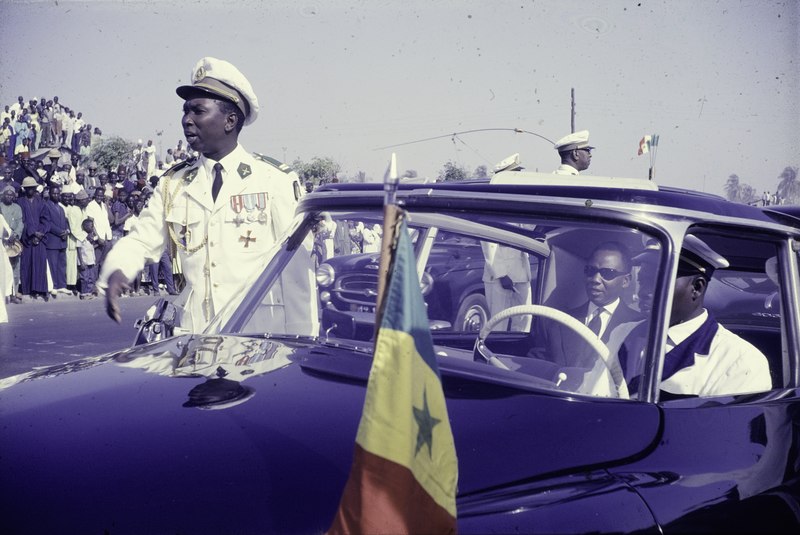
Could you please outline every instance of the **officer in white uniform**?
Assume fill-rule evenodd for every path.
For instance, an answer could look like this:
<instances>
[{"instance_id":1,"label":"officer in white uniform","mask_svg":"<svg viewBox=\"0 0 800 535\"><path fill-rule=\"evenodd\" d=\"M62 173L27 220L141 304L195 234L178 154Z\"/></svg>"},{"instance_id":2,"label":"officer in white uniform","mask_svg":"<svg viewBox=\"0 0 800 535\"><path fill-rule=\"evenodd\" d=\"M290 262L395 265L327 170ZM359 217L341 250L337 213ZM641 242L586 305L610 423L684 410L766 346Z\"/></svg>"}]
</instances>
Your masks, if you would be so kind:
<instances>
[{"instance_id":1,"label":"officer in white uniform","mask_svg":"<svg viewBox=\"0 0 800 535\"><path fill-rule=\"evenodd\" d=\"M493 316L510 307L525 304L531 304L531 272L529 255L522 251L490 242L481 242L482 251L485 259L483 278L485 293L490 315ZM528 332L530 328L532 316L528 315L519 315L511 318L507 326L499 325L496 330L506 329L511 331ZM522 169L518 152L498 163L493 170L495 174L506 171L518 171Z\"/></svg>"},{"instance_id":2,"label":"officer in white uniform","mask_svg":"<svg viewBox=\"0 0 800 535\"><path fill-rule=\"evenodd\" d=\"M595 148L589 145L589 130L584 130L567 135L555 143L554 147L558 152L561 159L561 164L554 172L554 174L567 175L577 175L589 167L591 160L591 151Z\"/></svg>"},{"instance_id":3,"label":"officer in white uniform","mask_svg":"<svg viewBox=\"0 0 800 535\"><path fill-rule=\"evenodd\" d=\"M201 154L197 160L177 164L165 173L129 235L120 239L107 256L98 283L106 292L107 312L111 318L120 321L118 297L147 262L157 262L166 246L177 249L187 285L174 303L184 305L179 327L195 332L202 331L214 315L243 290L243 284L267 264L278 237L290 226L301 191L297 175L284 164L263 156L247 152L237 141L242 125L253 123L259 113L259 103L250 83L232 63L206 56L194 66L191 85L179 86L175 91L184 100L182 124L189 147ZM313 324L308 307L298 307L296 319L290 319L287 306L286 317L281 313L281 321ZM270 294L274 304L283 307L283 293L280 288Z\"/></svg>"}]
</instances>

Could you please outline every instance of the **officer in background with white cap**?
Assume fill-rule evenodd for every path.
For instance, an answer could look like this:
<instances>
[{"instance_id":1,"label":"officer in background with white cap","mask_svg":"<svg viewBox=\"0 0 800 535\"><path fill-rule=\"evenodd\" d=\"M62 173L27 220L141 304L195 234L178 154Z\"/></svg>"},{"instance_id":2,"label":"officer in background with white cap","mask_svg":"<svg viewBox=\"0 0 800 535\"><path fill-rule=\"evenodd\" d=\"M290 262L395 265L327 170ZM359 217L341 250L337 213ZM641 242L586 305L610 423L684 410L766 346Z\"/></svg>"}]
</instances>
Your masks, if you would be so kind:
<instances>
[{"instance_id":1,"label":"officer in background with white cap","mask_svg":"<svg viewBox=\"0 0 800 535\"><path fill-rule=\"evenodd\" d=\"M269 262L268 252L291 223L301 191L297 175L285 165L270 158L247 152L237 141L242 127L253 122L259 113L259 103L250 83L238 69L226 61L206 56L196 64L192 72L192 84L177 87L176 93L184 99L182 125L188 145L200 154L198 159L177 164L165 173L131 232L117 242L106 258L98 283L106 292L107 313L117 322L121 320L118 298L147 262L158 262L165 247L176 248L187 284L174 303L184 305L179 327L192 332L201 332L218 312L243 290L242 284ZM264 304L269 309L266 315L288 332L315 333L316 307L312 318L307 300L284 301L284 295L300 295L313 280L313 270L297 269L297 279L273 290ZM304 257L310 265L310 256L301 251L295 257Z\"/></svg>"},{"instance_id":2,"label":"officer in background with white cap","mask_svg":"<svg viewBox=\"0 0 800 535\"><path fill-rule=\"evenodd\" d=\"M554 147L559 153L561 160L561 164L553 174L568 175L578 175L589 167L591 160L591 151L595 148L589 145L589 130L584 130L567 135L555 143Z\"/></svg>"}]
</instances>

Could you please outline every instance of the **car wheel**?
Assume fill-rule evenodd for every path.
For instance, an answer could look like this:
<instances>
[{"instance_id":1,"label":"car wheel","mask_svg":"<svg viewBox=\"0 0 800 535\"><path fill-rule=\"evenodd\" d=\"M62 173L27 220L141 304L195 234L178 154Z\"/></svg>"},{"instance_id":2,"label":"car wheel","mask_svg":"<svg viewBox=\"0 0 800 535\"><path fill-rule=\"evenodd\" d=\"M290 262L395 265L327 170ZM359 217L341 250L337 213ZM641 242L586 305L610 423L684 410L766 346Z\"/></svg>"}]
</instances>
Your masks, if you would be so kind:
<instances>
[{"instance_id":1,"label":"car wheel","mask_svg":"<svg viewBox=\"0 0 800 535\"><path fill-rule=\"evenodd\" d=\"M453 324L454 329L458 331L479 331L487 321L488 317L488 303L484 295L475 293L467 296L461 303L455 317Z\"/></svg>"}]
</instances>

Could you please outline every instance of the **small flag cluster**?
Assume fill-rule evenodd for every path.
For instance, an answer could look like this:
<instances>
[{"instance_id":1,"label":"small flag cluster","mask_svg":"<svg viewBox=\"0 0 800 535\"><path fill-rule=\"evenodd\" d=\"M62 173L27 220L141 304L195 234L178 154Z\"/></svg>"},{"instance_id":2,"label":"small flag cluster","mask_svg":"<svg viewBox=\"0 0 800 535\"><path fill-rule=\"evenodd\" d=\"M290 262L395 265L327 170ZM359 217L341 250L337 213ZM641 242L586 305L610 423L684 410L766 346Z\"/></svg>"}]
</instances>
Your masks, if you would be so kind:
<instances>
[{"instance_id":1,"label":"small flag cluster","mask_svg":"<svg viewBox=\"0 0 800 535\"><path fill-rule=\"evenodd\" d=\"M648 177L651 181L654 177L654 172L656 156L659 140L659 135L655 134L651 135L646 135L639 141L638 155L642 155L646 153L650 153L650 162L649 173Z\"/></svg>"},{"instance_id":2,"label":"small flag cluster","mask_svg":"<svg viewBox=\"0 0 800 535\"><path fill-rule=\"evenodd\" d=\"M651 153L658 147L659 136L655 134L651 135L646 135L639 141L638 155L642 155L646 153Z\"/></svg>"}]
</instances>

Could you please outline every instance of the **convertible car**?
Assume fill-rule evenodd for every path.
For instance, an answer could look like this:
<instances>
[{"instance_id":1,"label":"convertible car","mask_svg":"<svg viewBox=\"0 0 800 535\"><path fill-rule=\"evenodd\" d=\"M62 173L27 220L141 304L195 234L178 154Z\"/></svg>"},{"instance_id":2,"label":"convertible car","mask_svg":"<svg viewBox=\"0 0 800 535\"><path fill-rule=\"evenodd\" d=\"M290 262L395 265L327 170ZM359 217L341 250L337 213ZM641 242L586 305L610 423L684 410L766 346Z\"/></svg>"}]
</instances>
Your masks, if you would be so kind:
<instances>
[{"instance_id":1,"label":"convertible car","mask_svg":"<svg viewBox=\"0 0 800 535\"><path fill-rule=\"evenodd\" d=\"M396 198L407 214L458 459L457 523L461 533L557 533L800 532L800 220L794 208L767 210L728 202L716 196L664 187L642 179L563 177L522 172L501 172L488 181L400 186ZM331 525L349 472L370 369L375 333L371 282L362 282L360 302L335 287L338 274L368 269L336 267L369 258L327 258L330 268L316 270L311 251L322 220L342 225L381 221L384 189L378 184L329 184L302 198L293 225L265 267L202 334L182 333L171 324L176 312L163 307L142 326L144 338L153 340L130 349L29 372L0 381L0 531L7 534L76 533L140 534L145 533L322 533ZM768 359L772 385L723 396L667 396L661 388L668 326L680 250L686 241L700 239L730 264L713 274L705 304L725 327L755 345ZM586 301L587 258L599 243L621 243L633 258L621 302L638 314L626 332L603 341L566 313ZM489 309L487 282L477 275L499 250L530 267L529 283L508 290L524 302L511 308ZM578 361L552 359L537 349L539 324L589 348ZM615 371L626 337L639 334L642 349L633 356L642 372L636 389ZM487 312L479 327L455 319L464 295L480 295Z\"/></svg>"}]
</instances>

